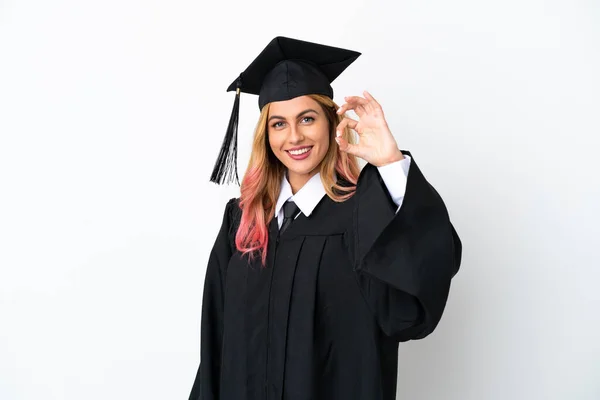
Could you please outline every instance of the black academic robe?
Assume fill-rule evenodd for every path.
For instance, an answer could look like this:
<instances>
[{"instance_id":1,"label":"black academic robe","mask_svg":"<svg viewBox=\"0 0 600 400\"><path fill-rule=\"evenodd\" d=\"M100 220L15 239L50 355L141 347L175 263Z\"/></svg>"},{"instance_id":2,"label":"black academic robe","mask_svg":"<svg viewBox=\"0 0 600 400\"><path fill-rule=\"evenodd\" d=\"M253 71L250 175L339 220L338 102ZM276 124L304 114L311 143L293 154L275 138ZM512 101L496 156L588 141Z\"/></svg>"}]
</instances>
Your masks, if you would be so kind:
<instances>
[{"instance_id":1,"label":"black academic robe","mask_svg":"<svg viewBox=\"0 0 600 400\"><path fill-rule=\"evenodd\" d=\"M268 266L261 269L258 258L252 264L235 249L234 239L241 213L236 198L229 200L207 267L202 303L200 363L189 400L395 400L399 342L427 337L438 325L446 303L452 278L460 269L462 244L451 223L443 200L422 174L413 157L407 179L405 198L398 212L376 167L368 164L361 170L355 196L338 204L325 195L309 217L301 214L279 238L277 221L274 217L269 226Z\"/></svg>"}]
</instances>

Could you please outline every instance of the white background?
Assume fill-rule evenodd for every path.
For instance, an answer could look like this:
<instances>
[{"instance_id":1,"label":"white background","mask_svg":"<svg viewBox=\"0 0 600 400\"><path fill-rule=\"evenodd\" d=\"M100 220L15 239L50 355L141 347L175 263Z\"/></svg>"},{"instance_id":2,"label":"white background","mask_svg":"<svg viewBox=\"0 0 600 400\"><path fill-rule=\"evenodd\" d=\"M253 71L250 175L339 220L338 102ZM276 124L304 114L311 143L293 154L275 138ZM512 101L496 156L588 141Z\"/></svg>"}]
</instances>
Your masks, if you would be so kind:
<instances>
[{"instance_id":1,"label":"white background","mask_svg":"<svg viewBox=\"0 0 600 400\"><path fill-rule=\"evenodd\" d=\"M463 266L454 283L444 316L437 330L425 340L401 344L398 398L415 400L600 399L600 202L598 149L600 129L600 4L596 1L343 1L249 1L204 3L198 0L125 0L85 1L0 0L0 399L187 399L199 360L200 307L205 266L228 199L240 195L238 186L219 187L208 182L235 97L224 90L275 35L283 35L352 49L364 53L333 85L337 102L366 88L380 101L400 147L411 151L427 177L443 196L464 246ZM242 95L239 168L241 176L248 162L252 132L258 115L257 97Z\"/></svg>"}]
</instances>

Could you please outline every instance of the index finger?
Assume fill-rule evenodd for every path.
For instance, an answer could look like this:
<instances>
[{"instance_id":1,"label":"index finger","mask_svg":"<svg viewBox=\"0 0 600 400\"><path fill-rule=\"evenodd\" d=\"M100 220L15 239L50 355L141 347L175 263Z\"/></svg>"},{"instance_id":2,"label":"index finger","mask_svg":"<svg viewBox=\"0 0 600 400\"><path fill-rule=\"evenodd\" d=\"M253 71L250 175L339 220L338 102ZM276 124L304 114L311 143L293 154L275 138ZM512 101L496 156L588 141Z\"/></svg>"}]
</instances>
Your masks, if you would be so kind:
<instances>
[{"instance_id":1,"label":"index finger","mask_svg":"<svg viewBox=\"0 0 600 400\"><path fill-rule=\"evenodd\" d=\"M358 96L346 96L345 98L346 102L351 103L367 104L368 103L368 99Z\"/></svg>"},{"instance_id":2,"label":"index finger","mask_svg":"<svg viewBox=\"0 0 600 400\"><path fill-rule=\"evenodd\" d=\"M354 110L361 106L364 106L368 104L368 100L363 98L359 96L346 96L345 99L346 103L343 104L337 111L338 114L342 114L347 111L350 110Z\"/></svg>"}]
</instances>

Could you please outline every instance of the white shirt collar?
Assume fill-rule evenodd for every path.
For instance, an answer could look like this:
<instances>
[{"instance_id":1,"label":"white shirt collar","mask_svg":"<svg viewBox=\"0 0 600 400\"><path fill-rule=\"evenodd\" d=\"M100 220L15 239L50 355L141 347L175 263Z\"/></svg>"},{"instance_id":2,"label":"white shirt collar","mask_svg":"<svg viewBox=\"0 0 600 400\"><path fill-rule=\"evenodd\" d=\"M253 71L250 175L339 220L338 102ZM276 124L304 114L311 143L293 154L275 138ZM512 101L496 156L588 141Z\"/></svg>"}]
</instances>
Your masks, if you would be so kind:
<instances>
[{"instance_id":1,"label":"white shirt collar","mask_svg":"<svg viewBox=\"0 0 600 400\"><path fill-rule=\"evenodd\" d=\"M325 189L321 181L320 174L318 172L313 176L312 176L300 190L294 195L293 195L291 187L287 179L287 173L284 173L282 180L280 193L275 210L275 215L276 219L286 201L290 200L294 201L301 211L306 217L310 216L312 212L317 205L326 194ZM334 172L334 177L337 181L337 176Z\"/></svg>"}]
</instances>

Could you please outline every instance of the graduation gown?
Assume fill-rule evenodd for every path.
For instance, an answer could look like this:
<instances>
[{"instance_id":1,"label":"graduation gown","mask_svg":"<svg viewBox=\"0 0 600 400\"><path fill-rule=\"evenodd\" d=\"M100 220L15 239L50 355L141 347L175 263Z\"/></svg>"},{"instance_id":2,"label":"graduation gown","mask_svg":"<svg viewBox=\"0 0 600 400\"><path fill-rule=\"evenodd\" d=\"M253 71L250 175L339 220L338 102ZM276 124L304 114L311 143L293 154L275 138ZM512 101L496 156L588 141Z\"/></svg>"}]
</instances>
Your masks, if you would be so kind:
<instances>
[{"instance_id":1,"label":"graduation gown","mask_svg":"<svg viewBox=\"0 0 600 400\"><path fill-rule=\"evenodd\" d=\"M308 219L302 214L279 236L276 217L269 224L268 266L261 269L259 257L252 263L235 248L234 240L241 214L236 197L226 204L221 227L210 255L206 273L202 304L200 362L189 400L395 400L399 342L426 337L437 327L444 310L453 276L458 272L461 261L462 243L451 222L443 200L422 174L413 157L407 178L405 198L398 212L376 167L368 163L361 171L354 196L338 204L325 195Z\"/></svg>"}]
</instances>

